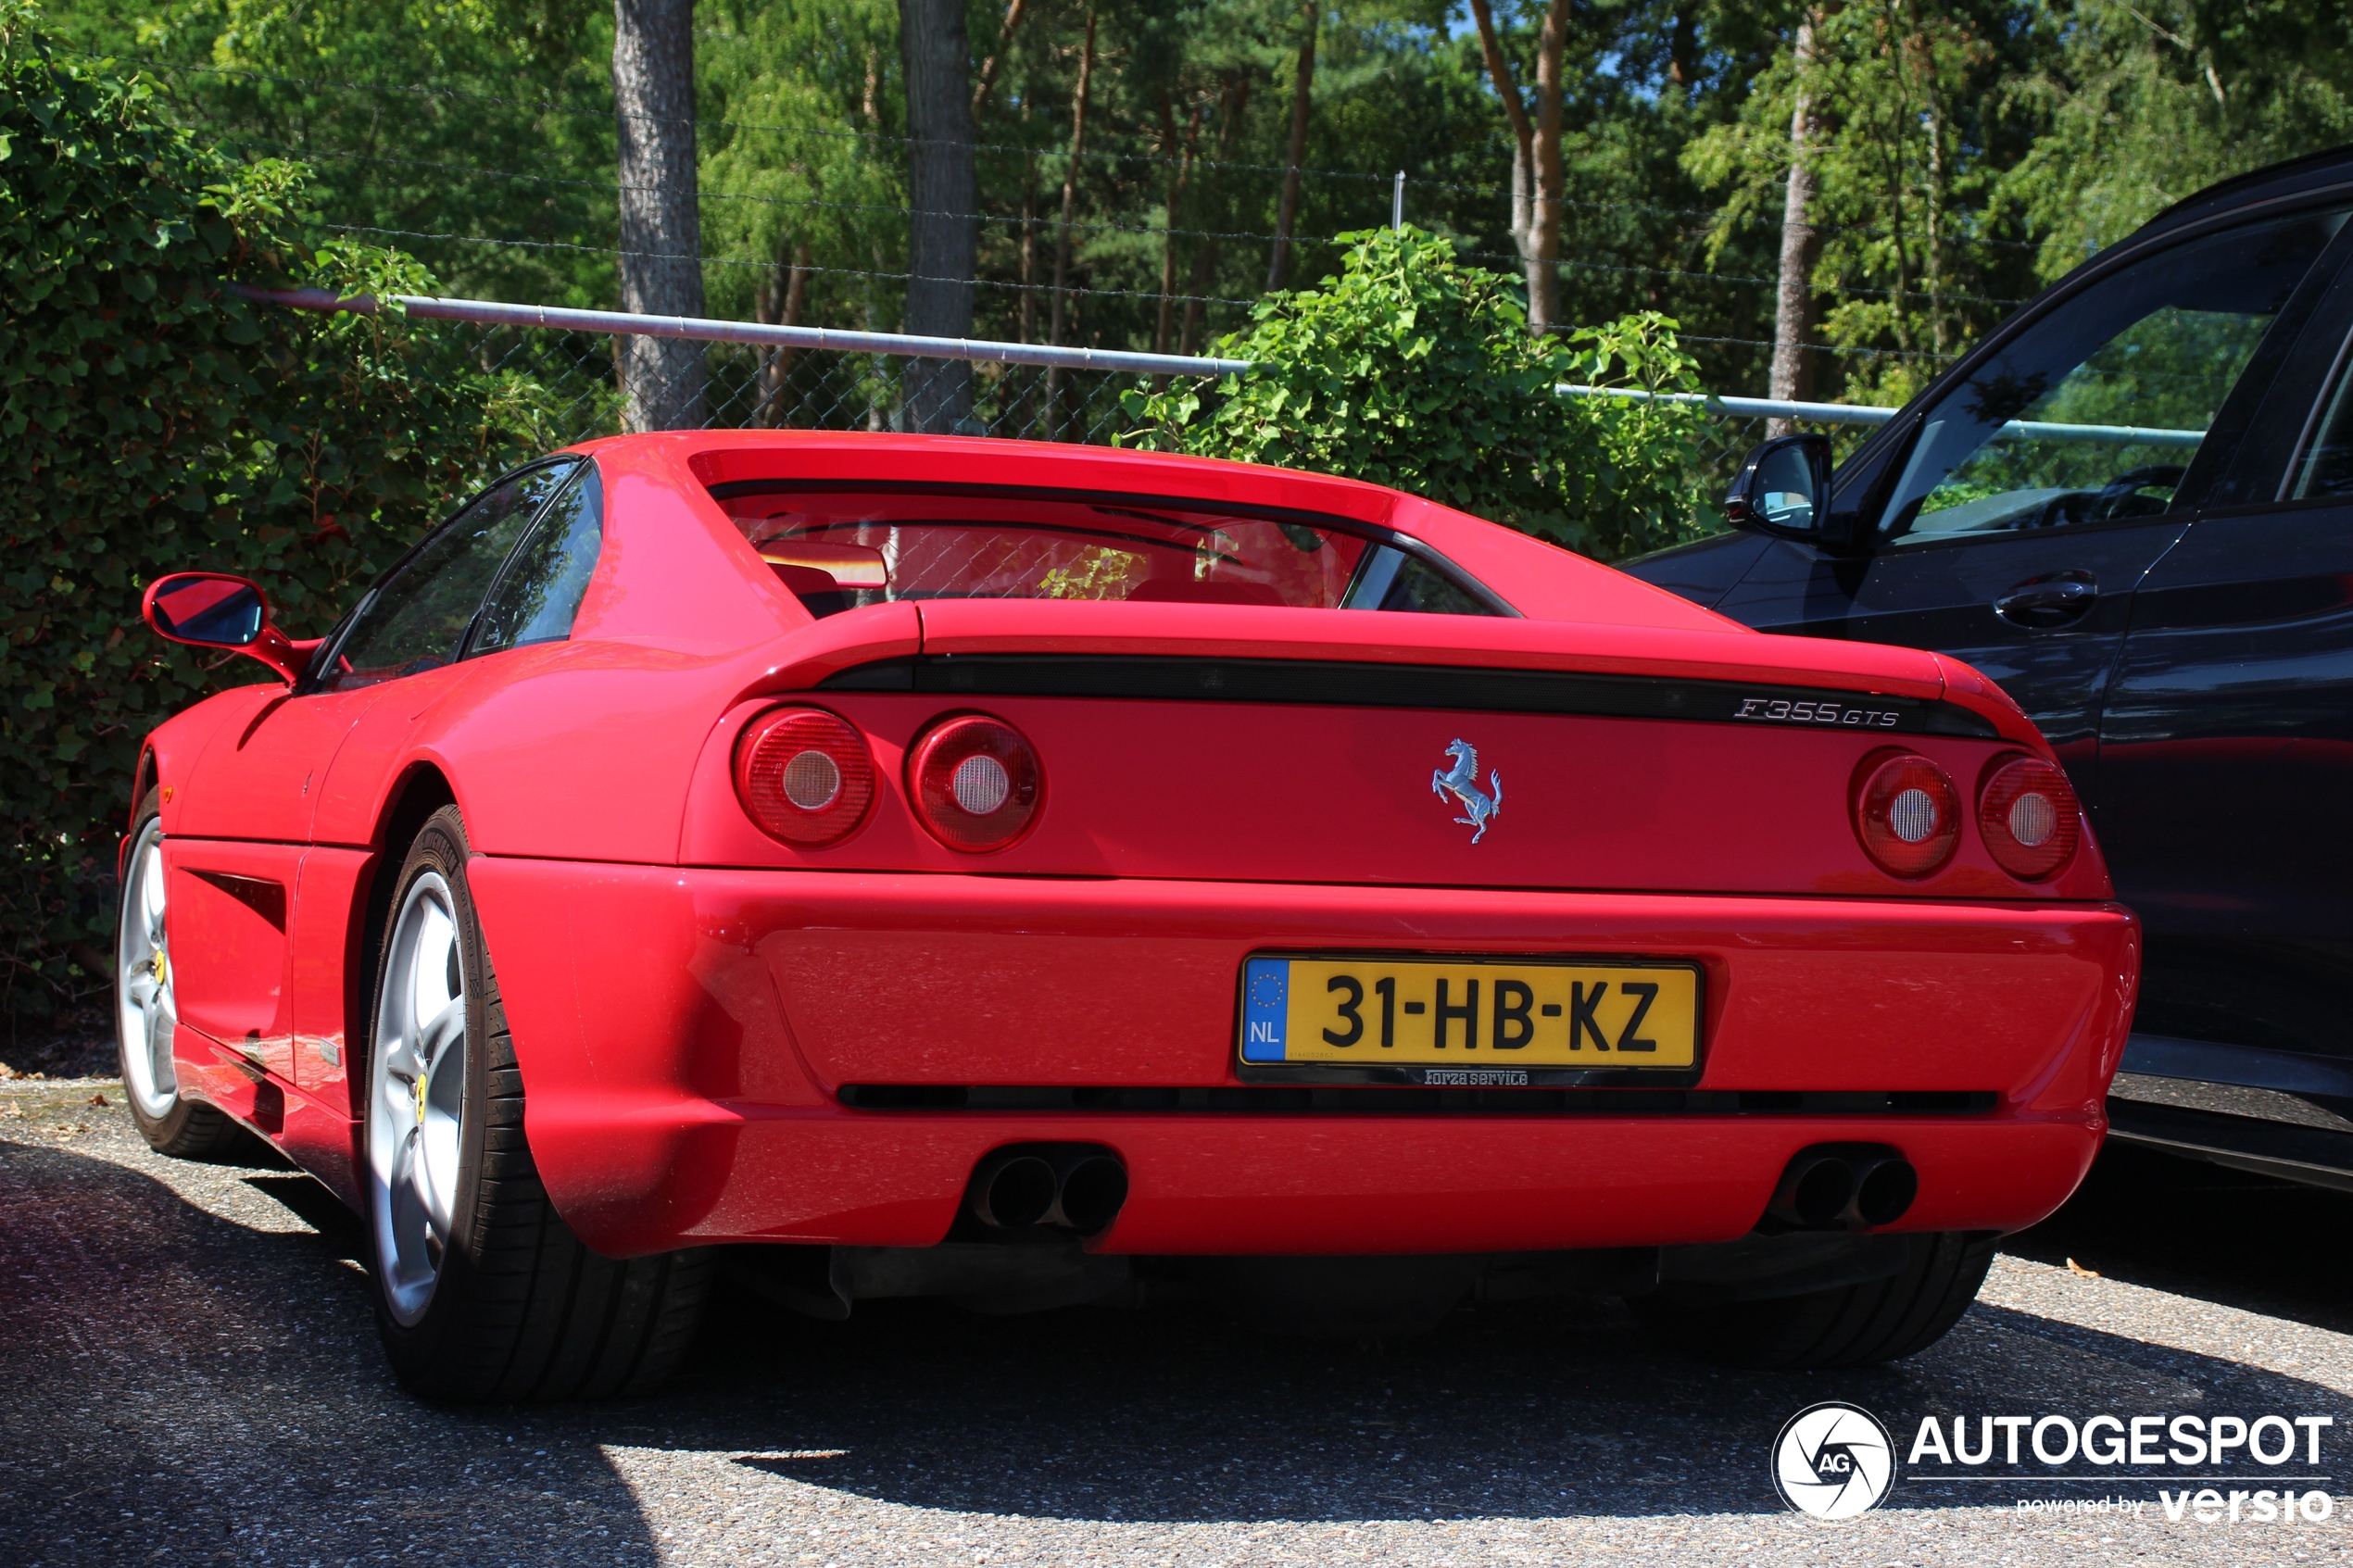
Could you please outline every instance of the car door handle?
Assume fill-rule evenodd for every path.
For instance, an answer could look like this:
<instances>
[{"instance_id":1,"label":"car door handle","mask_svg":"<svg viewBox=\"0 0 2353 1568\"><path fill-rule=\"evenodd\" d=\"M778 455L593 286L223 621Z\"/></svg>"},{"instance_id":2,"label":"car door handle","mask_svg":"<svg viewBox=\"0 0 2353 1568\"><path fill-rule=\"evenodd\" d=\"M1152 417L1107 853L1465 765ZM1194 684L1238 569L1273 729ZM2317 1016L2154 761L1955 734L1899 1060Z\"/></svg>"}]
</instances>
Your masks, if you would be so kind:
<instances>
[{"instance_id":1,"label":"car door handle","mask_svg":"<svg viewBox=\"0 0 2353 1568\"><path fill-rule=\"evenodd\" d=\"M2099 595L2095 581L2088 571L2064 571L2024 581L1993 601L1992 608L2001 619L2026 629L2049 629L2071 623L2086 614Z\"/></svg>"}]
</instances>

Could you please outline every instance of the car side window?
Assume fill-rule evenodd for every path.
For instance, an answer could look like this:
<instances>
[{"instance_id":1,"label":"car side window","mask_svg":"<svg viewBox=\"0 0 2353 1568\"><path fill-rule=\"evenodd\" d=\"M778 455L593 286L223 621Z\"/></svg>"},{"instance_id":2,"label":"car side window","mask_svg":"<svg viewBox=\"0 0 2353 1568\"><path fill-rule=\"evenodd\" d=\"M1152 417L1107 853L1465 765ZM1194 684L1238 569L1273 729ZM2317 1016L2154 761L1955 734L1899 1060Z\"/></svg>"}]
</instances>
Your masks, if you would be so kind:
<instances>
[{"instance_id":1,"label":"car side window","mask_svg":"<svg viewBox=\"0 0 2353 1568\"><path fill-rule=\"evenodd\" d=\"M1926 411L1912 453L1883 516L1880 542L1899 546L1978 535L2117 521L2166 512L2209 427L2275 316L2347 218L2338 210L2278 219L2183 243L2099 281L2058 305Z\"/></svg>"},{"instance_id":2,"label":"car side window","mask_svg":"<svg viewBox=\"0 0 2353 1568\"><path fill-rule=\"evenodd\" d=\"M2292 499L2353 497L2353 365L2340 368L2338 383L2330 396L2311 443L2297 464L2289 494Z\"/></svg>"},{"instance_id":3,"label":"car side window","mask_svg":"<svg viewBox=\"0 0 2353 1568\"><path fill-rule=\"evenodd\" d=\"M347 690L437 668L455 659L488 589L532 520L577 465L563 463L540 466L510 477L479 496L434 534L367 597L320 684L323 690Z\"/></svg>"},{"instance_id":4,"label":"car side window","mask_svg":"<svg viewBox=\"0 0 2353 1568\"><path fill-rule=\"evenodd\" d=\"M601 485L593 461L583 464L514 553L486 601L465 657L568 638L602 547Z\"/></svg>"},{"instance_id":5,"label":"car side window","mask_svg":"<svg viewBox=\"0 0 2353 1568\"><path fill-rule=\"evenodd\" d=\"M1380 546L1367 552L1342 602L1342 608L1410 612L1475 615L1493 615L1493 608L1423 560L1394 546Z\"/></svg>"}]
</instances>

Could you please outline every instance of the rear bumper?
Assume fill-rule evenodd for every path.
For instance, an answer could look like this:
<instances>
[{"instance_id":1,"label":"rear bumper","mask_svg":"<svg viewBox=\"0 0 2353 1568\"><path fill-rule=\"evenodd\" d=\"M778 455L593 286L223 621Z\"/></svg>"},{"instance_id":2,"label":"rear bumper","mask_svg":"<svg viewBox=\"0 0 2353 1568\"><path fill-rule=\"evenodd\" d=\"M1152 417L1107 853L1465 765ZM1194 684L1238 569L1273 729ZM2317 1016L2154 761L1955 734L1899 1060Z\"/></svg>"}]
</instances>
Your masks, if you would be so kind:
<instances>
[{"instance_id":1,"label":"rear bumper","mask_svg":"<svg viewBox=\"0 0 2353 1568\"><path fill-rule=\"evenodd\" d=\"M1505 1251L1718 1241L1752 1229L1788 1157L1812 1142L1885 1142L1913 1160L1923 1184L1903 1230L2009 1230L2033 1223L2067 1198L2105 1129L2103 1100L2130 1019L2138 944L2133 917L2114 905L1992 905L650 868L484 857L470 871L526 1081L532 1146L557 1207L593 1247L621 1256L703 1242L756 1240L924 1247L943 1239L975 1161L1006 1142L1090 1141L1116 1149L1130 1169L1129 1202L1100 1248L1139 1254ZM1437 1096L1410 1114L1356 1112L1323 1091L1314 1111L1150 1110L1153 1090L1234 1086L1235 988L1249 951L1356 947L1447 952L1595 952L1694 958L1707 970L1704 1092L1678 1101L1513 1100L1507 1091ZM844 1086L1086 1086L1092 1109L1002 1109L867 1110L843 1104ZM1891 1113L1966 1094L1988 1110Z\"/></svg>"}]
</instances>

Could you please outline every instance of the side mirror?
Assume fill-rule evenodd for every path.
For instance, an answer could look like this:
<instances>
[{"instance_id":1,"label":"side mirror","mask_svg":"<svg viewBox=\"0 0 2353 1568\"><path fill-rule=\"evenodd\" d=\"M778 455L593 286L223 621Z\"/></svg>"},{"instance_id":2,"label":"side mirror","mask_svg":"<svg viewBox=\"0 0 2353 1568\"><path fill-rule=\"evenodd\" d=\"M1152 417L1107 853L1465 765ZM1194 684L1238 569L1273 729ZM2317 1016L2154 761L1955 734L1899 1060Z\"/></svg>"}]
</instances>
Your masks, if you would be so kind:
<instances>
[{"instance_id":1,"label":"side mirror","mask_svg":"<svg viewBox=\"0 0 2353 1568\"><path fill-rule=\"evenodd\" d=\"M258 585L246 579L224 573L185 572L167 575L153 582L143 598L143 617L158 636L184 645L242 652L266 664L290 684L298 678L320 642L289 640L271 623L268 603Z\"/></svg>"},{"instance_id":2,"label":"side mirror","mask_svg":"<svg viewBox=\"0 0 2353 1568\"><path fill-rule=\"evenodd\" d=\"M1804 433L1771 439L1755 447L1748 455L1724 503L1725 516L1735 527L1780 537L1814 542L1822 540L1831 495L1831 444L1828 435Z\"/></svg>"}]
</instances>

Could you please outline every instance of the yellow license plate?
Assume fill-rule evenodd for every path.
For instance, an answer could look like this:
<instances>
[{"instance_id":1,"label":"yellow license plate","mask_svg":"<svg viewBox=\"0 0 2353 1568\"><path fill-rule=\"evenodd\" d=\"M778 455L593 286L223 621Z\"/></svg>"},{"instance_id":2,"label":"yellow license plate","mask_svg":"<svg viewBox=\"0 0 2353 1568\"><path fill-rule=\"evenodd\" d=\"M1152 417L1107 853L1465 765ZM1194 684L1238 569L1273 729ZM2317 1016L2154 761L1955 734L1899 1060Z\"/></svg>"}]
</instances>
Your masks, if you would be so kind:
<instances>
[{"instance_id":1,"label":"yellow license plate","mask_svg":"<svg viewBox=\"0 0 2353 1568\"><path fill-rule=\"evenodd\" d=\"M1524 1069L1691 1069L1697 1061L1700 1023L1699 973L1695 964L1502 959L1428 960L1382 957L1252 957L1244 970L1240 1058L1247 1066L1295 1063Z\"/></svg>"}]
</instances>

